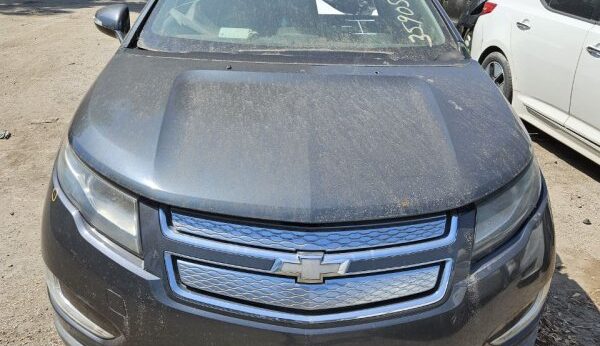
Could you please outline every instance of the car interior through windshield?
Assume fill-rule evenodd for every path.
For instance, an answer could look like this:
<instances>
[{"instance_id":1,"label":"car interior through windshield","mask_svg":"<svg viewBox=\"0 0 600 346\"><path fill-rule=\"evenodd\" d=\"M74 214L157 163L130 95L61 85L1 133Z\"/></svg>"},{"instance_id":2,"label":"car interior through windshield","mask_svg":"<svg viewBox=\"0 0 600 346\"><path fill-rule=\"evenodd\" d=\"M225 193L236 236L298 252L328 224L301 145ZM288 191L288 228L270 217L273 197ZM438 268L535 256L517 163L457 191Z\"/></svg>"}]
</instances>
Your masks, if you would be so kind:
<instances>
[{"instance_id":1,"label":"car interior through windshield","mask_svg":"<svg viewBox=\"0 0 600 346\"><path fill-rule=\"evenodd\" d=\"M141 33L138 45L148 50L189 51L197 50L223 52L237 52L254 49L291 50L346 50L360 51L394 49L405 47L431 47L444 44L447 40L447 33L440 24L441 18L428 0L216 0L165 0L159 2L148 23Z\"/></svg>"}]
</instances>

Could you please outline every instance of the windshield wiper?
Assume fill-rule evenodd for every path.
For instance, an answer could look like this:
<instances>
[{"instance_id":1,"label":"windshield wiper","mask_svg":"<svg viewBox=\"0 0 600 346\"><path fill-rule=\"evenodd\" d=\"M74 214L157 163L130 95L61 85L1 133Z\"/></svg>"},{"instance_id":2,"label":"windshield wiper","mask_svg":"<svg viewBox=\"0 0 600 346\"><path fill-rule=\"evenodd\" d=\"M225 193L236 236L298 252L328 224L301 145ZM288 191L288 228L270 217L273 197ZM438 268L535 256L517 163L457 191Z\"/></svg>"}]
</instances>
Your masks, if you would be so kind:
<instances>
[{"instance_id":1,"label":"windshield wiper","mask_svg":"<svg viewBox=\"0 0 600 346\"><path fill-rule=\"evenodd\" d=\"M299 53L330 53L353 54L361 54L393 56L398 54L394 52L379 51L359 50L352 50L328 49L324 48L314 49L309 48L291 49L287 48L279 49L274 48L272 49L245 49L237 50L238 53L254 53L264 55L281 55Z\"/></svg>"}]
</instances>

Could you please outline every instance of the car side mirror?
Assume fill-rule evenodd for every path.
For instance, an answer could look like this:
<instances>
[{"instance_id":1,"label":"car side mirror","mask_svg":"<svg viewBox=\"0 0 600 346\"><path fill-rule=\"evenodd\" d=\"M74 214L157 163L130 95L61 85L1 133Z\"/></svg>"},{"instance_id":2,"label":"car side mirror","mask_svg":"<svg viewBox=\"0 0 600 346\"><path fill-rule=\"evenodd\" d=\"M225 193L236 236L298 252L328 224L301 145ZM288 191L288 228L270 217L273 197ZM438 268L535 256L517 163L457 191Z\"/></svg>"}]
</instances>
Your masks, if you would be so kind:
<instances>
[{"instance_id":1,"label":"car side mirror","mask_svg":"<svg viewBox=\"0 0 600 346\"><path fill-rule=\"evenodd\" d=\"M128 6L123 4L116 4L114 5L110 5L102 8L97 11L94 18L94 22L97 28L102 32L110 36L117 37L121 43L130 29L130 15Z\"/></svg>"}]
</instances>

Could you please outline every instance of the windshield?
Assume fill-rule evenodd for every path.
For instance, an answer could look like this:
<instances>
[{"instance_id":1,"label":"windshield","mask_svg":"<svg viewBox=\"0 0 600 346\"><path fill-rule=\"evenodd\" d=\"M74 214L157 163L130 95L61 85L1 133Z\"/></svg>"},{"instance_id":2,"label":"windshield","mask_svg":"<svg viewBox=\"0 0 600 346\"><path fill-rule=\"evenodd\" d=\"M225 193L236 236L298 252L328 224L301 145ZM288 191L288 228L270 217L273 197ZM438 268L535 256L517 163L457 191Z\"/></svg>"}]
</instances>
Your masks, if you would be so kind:
<instances>
[{"instance_id":1,"label":"windshield","mask_svg":"<svg viewBox=\"0 0 600 346\"><path fill-rule=\"evenodd\" d=\"M437 58L445 52L457 50L455 43L451 38L439 15L428 0L159 0L138 40L138 46L149 50L184 53L189 52L302 56L329 54L385 55L387 60L399 60L411 57L418 60Z\"/></svg>"}]
</instances>

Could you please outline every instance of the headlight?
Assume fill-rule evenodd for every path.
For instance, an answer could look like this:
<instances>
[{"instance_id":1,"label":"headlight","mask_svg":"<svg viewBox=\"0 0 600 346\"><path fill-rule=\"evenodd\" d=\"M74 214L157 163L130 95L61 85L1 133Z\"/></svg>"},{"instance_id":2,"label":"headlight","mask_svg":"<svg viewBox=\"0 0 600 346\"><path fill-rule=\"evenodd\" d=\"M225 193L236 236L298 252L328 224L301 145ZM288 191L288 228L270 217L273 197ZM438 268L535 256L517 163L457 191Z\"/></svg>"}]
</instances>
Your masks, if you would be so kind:
<instances>
[{"instance_id":1,"label":"headlight","mask_svg":"<svg viewBox=\"0 0 600 346\"><path fill-rule=\"evenodd\" d=\"M135 253L141 254L138 223L138 208L136 199L113 185L96 174L79 159L69 145L65 145L61 151L57 163L57 170L58 180L62 189L70 200L78 209L87 222L100 232Z\"/></svg>"},{"instance_id":2,"label":"headlight","mask_svg":"<svg viewBox=\"0 0 600 346\"><path fill-rule=\"evenodd\" d=\"M477 206L475 237L473 253L473 258L477 259L487 254L500 244L508 239L522 224L527 217L529 217L538 203L541 191L541 174L538 166L534 160L524 173L511 185L500 193L486 200Z\"/></svg>"}]
</instances>

